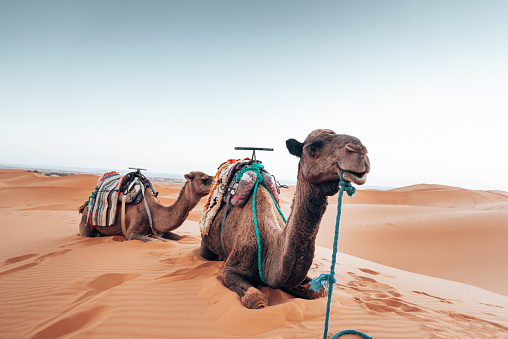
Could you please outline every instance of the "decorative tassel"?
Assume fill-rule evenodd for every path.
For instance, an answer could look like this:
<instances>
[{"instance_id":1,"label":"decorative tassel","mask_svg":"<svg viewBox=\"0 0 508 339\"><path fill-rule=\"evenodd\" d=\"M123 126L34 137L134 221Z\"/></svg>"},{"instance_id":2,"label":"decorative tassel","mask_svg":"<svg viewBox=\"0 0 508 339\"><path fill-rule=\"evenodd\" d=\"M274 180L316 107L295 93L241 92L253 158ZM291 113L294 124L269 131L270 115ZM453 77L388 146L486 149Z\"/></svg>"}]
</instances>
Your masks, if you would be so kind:
<instances>
[{"instance_id":1,"label":"decorative tassel","mask_svg":"<svg viewBox=\"0 0 508 339\"><path fill-rule=\"evenodd\" d=\"M317 293L323 287L324 287L328 290L330 287L330 282L333 289L333 286L337 281L335 277L329 274L323 273L318 276L318 277L314 278L309 282L310 288L316 292Z\"/></svg>"}]
</instances>

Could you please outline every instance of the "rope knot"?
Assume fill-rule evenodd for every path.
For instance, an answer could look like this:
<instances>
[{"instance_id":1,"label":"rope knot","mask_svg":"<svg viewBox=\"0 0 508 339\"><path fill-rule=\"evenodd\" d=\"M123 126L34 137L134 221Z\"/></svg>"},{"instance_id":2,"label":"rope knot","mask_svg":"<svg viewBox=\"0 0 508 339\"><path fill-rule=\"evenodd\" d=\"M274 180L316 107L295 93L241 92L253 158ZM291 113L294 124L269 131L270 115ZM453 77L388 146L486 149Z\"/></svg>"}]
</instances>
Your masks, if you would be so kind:
<instances>
[{"instance_id":1,"label":"rope knot","mask_svg":"<svg viewBox=\"0 0 508 339\"><path fill-rule=\"evenodd\" d=\"M333 289L333 286L337 281L335 277L334 276L330 274L323 273L318 276L318 277L314 278L309 282L310 288L316 292L317 293L323 287L324 287L329 290L331 285Z\"/></svg>"},{"instance_id":2,"label":"rope knot","mask_svg":"<svg viewBox=\"0 0 508 339\"><path fill-rule=\"evenodd\" d=\"M339 186L342 186L348 195L348 196L352 197L356 192L356 188L351 184L351 182L341 179L339 183Z\"/></svg>"},{"instance_id":3,"label":"rope knot","mask_svg":"<svg viewBox=\"0 0 508 339\"><path fill-rule=\"evenodd\" d=\"M239 181L244 173L248 171L254 171L257 175L257 180L256 178L257 183L261 183L263 180L261 173L261 172L264 168L265 167L261 164L253 162L250 166L245 166L236 176L236 181Z\"/></svg>"}]
</instances>

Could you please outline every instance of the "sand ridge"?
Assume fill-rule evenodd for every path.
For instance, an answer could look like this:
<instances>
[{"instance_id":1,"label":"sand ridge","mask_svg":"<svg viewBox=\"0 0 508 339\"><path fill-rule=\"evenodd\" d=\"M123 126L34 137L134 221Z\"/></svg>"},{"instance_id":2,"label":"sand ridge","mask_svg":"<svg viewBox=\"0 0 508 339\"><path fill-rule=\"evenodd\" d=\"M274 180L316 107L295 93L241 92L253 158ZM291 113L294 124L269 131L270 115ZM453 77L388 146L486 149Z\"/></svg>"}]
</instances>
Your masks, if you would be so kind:
<instances>
[{"instance_id":1,"label":"sand ridge","mask_svg":"<svg viewBox=\"0 0 508 339\"><path fill-rule=\"evenodd\" d=\"M222 262L209 262L199 256L199 234L198 221L203 207L201 202L177 232L184 236L178 241L144 243L137 241L125 242L123 237L84 238L77 235L80 216L76 210L95 187L98 176L77 175L68 177L50 178L19 170L0 170L0 270L0 321L3 338L92 338L145 337L164 338L203 337L316 338L322 336L326 299L304 300L295 298L281 291L263 287L262 291L269 297L269 306L261 310L248 310L241 305L238 296L221 284ZM470 220L463 237L474 237L477 243L485 236L490 241L496 237L502 238L504 230L499 225L505 217L506 209L466 209L467 203L453 208L440 206L369 203L344 205L344 227L341 231L341 247L336 268L338 281L333 298L330 328L330 335L343 329L354 328L377 338L508 338L508 297L464 283L414 273L370 261L348 254L345 250L381 256L408 257L407 262L417 264L415 256L432 254L433 249L414 243L400 248L401 243L410 239L403 228L412 229L424 244L430 240L422 237L427 232L436 234L453 239L456 235L453 223ZM453 258L455 265L467 271L466 276L497 271L498 262L491 263L485 248L479 246L468 257L465 252ZM313 277L329 270L331 251L325 246L317 246L314 263L309 273ZM157 185L163 203L170 204L176 200L180 185ZM335 207L330 198L330 204L319 234L328 239ZM481 271L479 266L473 265L467 269L460 261L470 262L474 256L484 266L494 265L492 270ZM446 252L431 260L434 266L446 271ZM491 272L488 280L506 281L505 270L497 277ZM283 209L288 210L292 195L285 195ZM367 252L376 243L389 242L384 245ZM490 236L477 230L480 221L482 230L488 229ZM385 239L380 235L391 230L390 236ZM493 251L502 251L494 246Z\"/></svg>"}]
</instances>

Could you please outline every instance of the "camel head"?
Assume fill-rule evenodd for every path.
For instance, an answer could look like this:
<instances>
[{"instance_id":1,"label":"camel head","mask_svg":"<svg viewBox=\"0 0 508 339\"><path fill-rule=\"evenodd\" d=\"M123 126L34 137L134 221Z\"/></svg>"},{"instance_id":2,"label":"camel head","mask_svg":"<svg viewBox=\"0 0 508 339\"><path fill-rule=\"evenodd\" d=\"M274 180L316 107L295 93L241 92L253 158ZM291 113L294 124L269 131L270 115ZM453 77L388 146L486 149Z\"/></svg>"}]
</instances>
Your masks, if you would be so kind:
<instances>
[{"instance_id":1,"label":"camel head","mask_svg":"<svg viewBox=\"0 0 508 339\"><path fill-rule=\"evenodd\" d=\"M198 171L193 171L184 176L187 181L186 185L188 186L191 192L197 196L202 197L208 195L211 188L212 182L214 178L202 172Z\"/></svg>"},{"instance_id":2,"label":"camel head","mask_svg":"<svg viewBox=\"0 0 508 339\"><path fill-rule=\"evenodd\" d=\"M366 179L366 175L370 170L370 164L366 148L357 137L341 134L336 134L333 130L320 129L314 131L309 134L303 143L291 138L285 142L290 153L300 158L299 167L299 171L304 180L314 185L319 185L328 188L327 195L331 195L337 192L340 179L340 170L343 170L343 179L359 185L365 184Z\"/></svg>"}]
</instances>

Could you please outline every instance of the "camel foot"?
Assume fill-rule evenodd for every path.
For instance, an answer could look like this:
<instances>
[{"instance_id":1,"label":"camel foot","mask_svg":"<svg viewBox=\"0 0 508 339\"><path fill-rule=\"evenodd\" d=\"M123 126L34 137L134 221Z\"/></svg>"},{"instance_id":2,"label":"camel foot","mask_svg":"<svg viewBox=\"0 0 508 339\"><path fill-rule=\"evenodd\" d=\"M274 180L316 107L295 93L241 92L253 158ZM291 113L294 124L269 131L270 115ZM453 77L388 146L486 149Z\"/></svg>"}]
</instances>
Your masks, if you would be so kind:
<instances>
[{"instance_id":1,"label":"camel foot","mask_svg":"<svg viewBox=\"0 0 508 339\"><path fill-rule=\"evenodd\" d=\"M132 232L126 239L127 241L132 240L139 240L145 242L147 242L156 241L157 239L152 238L142 234Z\"/></svg>"},{"instance_id":2,"label":"camel foot","mask_svg":"<svg viewBox=\"0 0 508 339\"><path fill-rule=\"evenodd\" d=\"M268 299L262 292L257 289L253 287L250 287L245 293L243 297L241 297L241 301L244 306L250 309L258 309L263 308L268 305Z\"/></svg>"},{"instance_id":3,"label":"camel foot","mask_svg":"<svg viewBox=\"0 0 508 339\"><path fill-rule=\"evenodd\" d=\"M178 241L182 236L178 234L171 232L165 232L161 234L160 238L162 238L164 239Z\"/></svg>"},{"instance_id":4,"label":"camel foot","mask_svg":"<svg viewBox=\"0 0 508 339\"><path fill-rule=\"evenodd\" d=\"M326 290L324 287L319 290L319 292L316 292L309 287L311 286L307 283L302 283L301 285L291 288L284 288L283 290L288 293L296 297L304 299L315 299L326 296Z\"/></svg>"}]
</instances>

